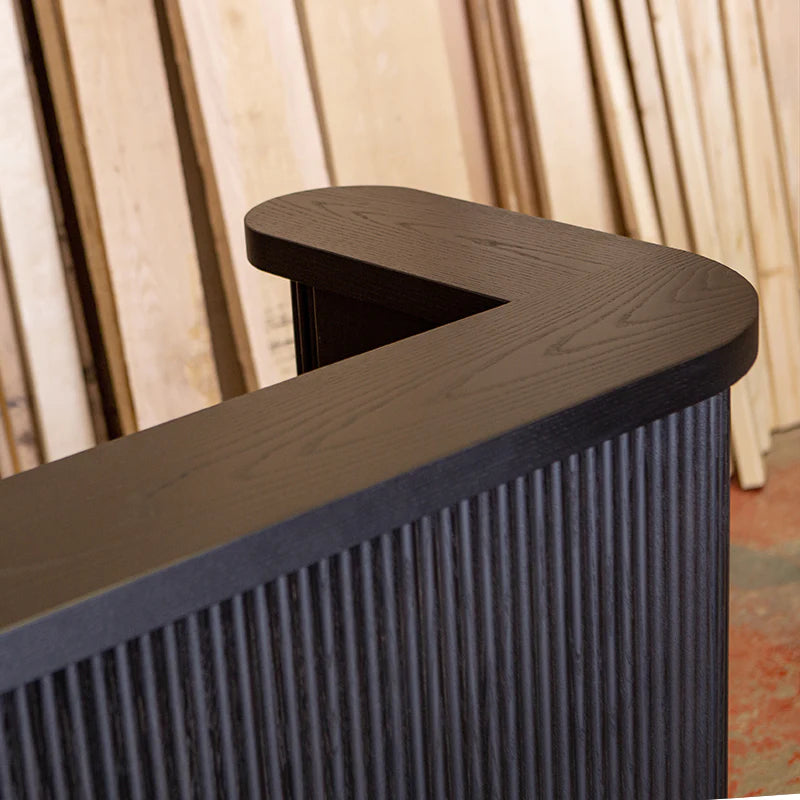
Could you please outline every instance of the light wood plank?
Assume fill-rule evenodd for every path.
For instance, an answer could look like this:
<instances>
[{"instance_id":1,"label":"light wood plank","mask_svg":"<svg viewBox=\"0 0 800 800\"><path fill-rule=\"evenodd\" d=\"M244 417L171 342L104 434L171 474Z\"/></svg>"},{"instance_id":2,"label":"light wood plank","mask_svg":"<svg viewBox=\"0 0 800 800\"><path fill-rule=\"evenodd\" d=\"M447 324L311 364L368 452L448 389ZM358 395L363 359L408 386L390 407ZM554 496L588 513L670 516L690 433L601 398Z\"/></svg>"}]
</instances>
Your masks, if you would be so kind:
<instances>
[{"instance_id":1,"label":"light wood plank","mask_svg":"<svg viewBox=\"0 0 800 800\"><path fill-rule=\"evenodd\" d=\"M634 98L615 10L612 0L583 0L592 51L594 70L598 81L602 107L609 136L611 151L627 235L632 237L658 243L663 241Z\"/></svg>"},{"instance_id":2,"label":"light wood plank","mask_svg":"<svg viewBox=\"0 0 800 800\"><path fill-rule=\"evenodd\" d=\"M3 390L2 381L0 381L0 479L13 475L17 471L12 454L10 444L11 438L10 431L10 427Z\"/></svg>"},{"instance_id":3,"label":"light wood plank","mask_svg":"<svg viewBox=\"0 0 800 800\"><path fill-rule=\"evenodd\" d=\"M677 160L673 143L647 4L641 0L620 0L620 5L629 58L636 91L636 100L653 179L654 188L665 244L679 249L690 250L692 245L678 173Z\"/></svg>"},{"instance_id":4,"label":"light wood plank","mask_svg":"<svg viewBox=\"0 0 800 800\"><path fill-rule=\"evenodd\" d=\"M786 428L800 422L800 301L791 235L783 191L775 128L770 106L755 6L752 0L725 0L722 4L730 76L734 98L734 106L741 146L745 181L767 333L774 404L774 420L777 427Z\"/></svg>"},{"instance_id":5,"label":"light wood plank","mask_svg":"<svg viewBox=\"0 0 800 800\"><path fill-rule=\"evenodd\" d=\"M510 5L512 26L515 30L523 68L524 90L530 103L535 144L535 158L539 184L539 198L543 215L562 221L606 231L616 231L615 209L617 201L608 164L598 105L593 89L591 71L578 0L512 0Z\"/></svg>"},{"instance_id":6,"label":"light wood plank","mask_svg":"<svg viewBox=\"0 0 800 800\"><path fill-rule=\"evenodd\" d=\"M489 154L489 146L477 72L476 57L473 51L466 3L462 0L439 0L439 7L451 81L453 85L469 180L473 200L489 205L496 205L496 195Z\"/></svg>"},{"instance_id":7,"label":"light wood plank","mask_svg":"<svg viewBox=\"0 0 800 800\"><path fill-rule=\"evenodd\" d=\"M516 194L519 199L519 211L528 214L540 214L536 191L536 182L533 164L532 137L529 127L529 119L523 99L517 63L515 56L507 3L503 0L486 0L492 47L497 63L501 104L509 143Z\"/></svg>"},{"instance_id":8,"label":"light wood plank","mask_svg":"<svg viewBox=\"0 0 800 800\"><path fill-rule=\"evenodd\" d=\"M93 428L51 205L17 23L11 0L0 0L0 211L10 292L19 314L21 336L30 375L34 405L41 435L43 454L46 460L57 459L91 447L95 442Z\"/></svg>"},{"instance_id":9,"label":"light wood plank","mask_svg":"<svg viewBox=\"0 0 800 800\"><path fill-rule=\"evenodd\" d=\"M665 92L693 235L694 251L720 262L724 260L698 111L676 0L650 0L653 29L664 82ZM732 443L737 472L742 484L752 487L763 484L765 471L761 451L761 443L750 399L749 374L734 391L736 402L731 408L732 428L737 431Z\"/></svg>"},{"instance_id":10,"label":"light wood plank","mask_svg":"<svg viewBox=\"0 0 800 800\"><path fill-rule=\"evenodd\" d=\"M88 189L96 210L80 215L85 238L93 240L95 290L105 304L103 325L113 327L116 315L137 428L144 428L218 402L219 393L196 254L154 10L133 0L69 2L54 5L53 0L35 0L48 34L42 37L50 71L68 68L72 86L61 87L59 108L73 102L77 108L59 116L59 122L72 118L69 131L81 139L66 153L71 176L80 189Z\"/></svg>"},{"instance_id":11,"label":"light wood plank","mask_svg":"<svg viewBox=\"0 0 800 800\"><path fill-rule=\"evenodd\" d=\"M208 202L218 244L223 280L237 346L249 389L267 385L296 375L289 281L255 270L246 258L242 221L249 208L270 197L330 183L294 4L289 0L210 0L201 4L185 0L167 0L168 17L198 155L205 177Z\"/></svg>"},{"instance_id":12,"label":"light wood plank","mask_svg":"<svg viewBox=\"0 0 800 800\"><path fill-rule=\"evenodd\" d=\"M320 90L323 126L330 147L334 181L339 184L379 184L402 185L471 200L475 193L466 164L467 153L449 67L437 0L343 0L333 3L323 0L304 0L303 6L314 73Z\"/></svg>"},{"instance_id":13,"label":"light wood plank","mask_svg":"<svg viewBox=\"0 0 800 800\"><path fill-rule=\"evenodd\" d=\"M800 252L800 3L796 0L758 0L758 13L762 44L768 70L769 84L778 131L782 158L782 174L786 182L791 221L797 256Z\"/></svg>"},{"instance_id":14,"label":"light wood plank","mask_svg":"<svg viewBox=\"0 0 800 800\"><path fill-rule=\"evenodd\" d=\"M33 4L61 141L66 161L88 269L90 274L103 344L107 359L114 401L122 433L133 433L136 426L116 307L111 286L106 249L101 230L99 215L71 65L58 4L58 0L33 0Z\"/></svg>"},{"instance_id":15,"label":"light wood plank","mask_svg":"<svg viewBox=\"0 0 800 800\"><path fill-rule=\"evenodd\" d=\"M757 288L759 284L750 230L736 129L733 113L718 0L679 0L682 29L687 47L701 126L723 262L741 274ZM762 452L768 450L772 423L772 401L768 370L768 346L764 333L763 306L760 321L760 352L751 370L748 381Z\"/></svg>"},{"instance_id":16,"label":"light wood plank","mask_svg":"<svg viewBox=\"0 0 800 800\"><path fill-rule=\"evenodd\" d=\"M25 375L23 356L19 346L15 312L8 286L2 239L0 236L0 384L2 388L4 421L9 457L12 468L11 474L38 466L41 462L41 455L36 433L35 424L29 390Z\"/></svg>"},{"instance_id":17,"label":"light wood plank","mask_svg":"<svg viewBox=\"0 0 800 800\"><path fill-rule=\"evenodd\" d=\"M518 193L517 178L513 161L509 127L506 119L497 56L495 50L487 0L466 0L474 43L475 54L486 117L487 133L495 176L497 191L497 199L501 207L519 212L523 204Z\"/></svg>"}]
</instances>

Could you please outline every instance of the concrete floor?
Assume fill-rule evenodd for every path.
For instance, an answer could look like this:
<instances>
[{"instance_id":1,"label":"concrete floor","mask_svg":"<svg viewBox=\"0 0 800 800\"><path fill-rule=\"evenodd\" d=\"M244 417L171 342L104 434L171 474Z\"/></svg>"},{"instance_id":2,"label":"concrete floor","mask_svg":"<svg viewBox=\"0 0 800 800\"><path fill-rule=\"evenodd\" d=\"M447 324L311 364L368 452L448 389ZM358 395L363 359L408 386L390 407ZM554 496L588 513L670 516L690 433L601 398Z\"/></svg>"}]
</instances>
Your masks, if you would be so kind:
<instances>
[{"instance_id":1,"label":"concrete floor","mask_svg":"<svg viewBox=\"0 0 800 800\"><path fill-rule=\"evenodd\" d=\"M800 792L800 429L774 437L774 448L769 457L769 479L764 490L743 492L733 483L731 494L731 511L729 711L729 796L736 797Z\"/></svg>"}]
</instances>

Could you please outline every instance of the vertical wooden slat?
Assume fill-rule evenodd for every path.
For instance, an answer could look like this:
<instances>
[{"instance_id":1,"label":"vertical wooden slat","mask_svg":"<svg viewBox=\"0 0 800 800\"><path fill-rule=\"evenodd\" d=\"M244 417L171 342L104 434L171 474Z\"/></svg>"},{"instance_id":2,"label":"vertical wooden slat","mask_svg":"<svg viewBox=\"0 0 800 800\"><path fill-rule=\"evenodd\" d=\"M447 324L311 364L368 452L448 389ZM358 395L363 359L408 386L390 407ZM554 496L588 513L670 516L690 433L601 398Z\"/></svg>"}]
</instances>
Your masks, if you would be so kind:
<instances>
[{"instance_id":1,"label":"vertical wooden slat","mask_svg":"<svg viewBox=\"0 0 800 800\"><path fill-rule=\"evenodd\" d=\"M34 112L34 106L24 62L20 30L11 0L1 0L0 5L0 227L9 291L18 313L20 345L25 354L31 382L31 398L38 422L44 459L59 458L90 447L96 442L62 263Z\"/></svg>"},{"instance_id":2,"label":"vertical wooden slat","mask_svg":"<svg viewBox=\"0 0 800 800\"><path fill-rule=\"evenodd\" d=\"M77 203L77 211L124 432L147 427L217 402L219 396L197 259L154 11L135 2L74 4L50 0L35 0L34 4L69 173Z\"/></svg>"},{"instance_id":3,"label":"vertical wooden slat","mask_svg":"<svg viewBox=\"0 0 800 800\"><path fill-rule=\"evenodd\" d=\"M800 296L797 283L797 269L783 190L775 126L770 105L763 54L761 50L754 0L723 0L722 7L729 68L744 169L744 180L749 208L769 349L770 372L773 386L774 420L778 428L788 427L800 421Z\"/></svg>"},{"instance_id":4,"label":"vertical wooden slat","mask_svg":"<svg viewBox=\"0 0 800 800\"><path fill-rule=\"evenodd\" d=\"M609 138L611 152L627 235L660 244L663 240L632 88L613 0L583 0L591 47L592 61Z\"/></svg>"},{"instance_id":5,"label":"vertical wooden slat","mask_svg":"<svg viewBox=\"0 0 800 800\"><path fill-rule=\"evenodd\" d=\"M186 0L164 0L192 135L204 181L204 189L237 350L248 389L269 385L296 375L289 281L253 269L246 258L241 220L248 209L266 198L330 183L295 5L291 0L215 0L199 4Z\"/></svg>"},{"instance_id":6,"label":"vertical wooden slat","mask_svg":"<svg viewBox=\"0 0 800 800\"><path fill-rule=\"evenodd\" d=\"M541 214L562 221L606 231L616 231L616 200L612 174L608 168L602 123L594 90L579 0L514 0L509 6L512 31L516 38L521 58L524 93L530 106Z\"/></svg>"}]
</instances>

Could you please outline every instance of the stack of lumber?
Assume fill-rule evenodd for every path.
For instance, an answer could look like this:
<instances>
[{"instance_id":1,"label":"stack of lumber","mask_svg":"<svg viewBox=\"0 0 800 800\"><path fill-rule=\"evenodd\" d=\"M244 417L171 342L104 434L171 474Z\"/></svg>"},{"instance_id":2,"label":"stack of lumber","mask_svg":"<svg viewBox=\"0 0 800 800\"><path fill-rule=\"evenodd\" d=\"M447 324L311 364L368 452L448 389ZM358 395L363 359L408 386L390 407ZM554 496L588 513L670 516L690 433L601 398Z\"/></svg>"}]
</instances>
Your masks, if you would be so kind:
<instances>
[{"instance_id":1,"label":"stack of lumber","mask_svg":"<svg viewBox=\"0 0 800 800\"><path fill-rule=\"evenodd\" d=\"M762 302L762 346L756 365L732 391L734 461L742 486L761 486L772 431L800 424L800 292L798 288L800 165L800 3L771 0L299 0L0 0L0 476L17 472L295 375L289 285L249 267L241 223L248 208L269 197L323 185L376 183L410 186L699 252L735 268L759 289Z\"/></svg>"}]
</instances>

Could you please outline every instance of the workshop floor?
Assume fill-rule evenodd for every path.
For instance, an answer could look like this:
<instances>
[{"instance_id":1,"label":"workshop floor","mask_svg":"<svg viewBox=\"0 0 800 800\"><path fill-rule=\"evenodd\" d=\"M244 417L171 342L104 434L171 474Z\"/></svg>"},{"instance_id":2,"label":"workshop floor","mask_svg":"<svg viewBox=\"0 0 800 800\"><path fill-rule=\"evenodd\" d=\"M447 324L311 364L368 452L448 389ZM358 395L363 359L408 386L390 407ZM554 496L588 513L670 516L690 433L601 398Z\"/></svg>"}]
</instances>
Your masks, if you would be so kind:
<instances>
[{"instance_id":1,"label":"workshop floor","mask_svg":"<svg viewBox=\"0 0 800 800\"><path fill-rule=\"evenodd\" d=\"M769 457L769 479L764 490L743 492L734 484L731 491L730 632L729 689L729 796L734 797L767 795L800 792L800 429L774 437L773 451Z\"/></svg>"}]
</instances>

